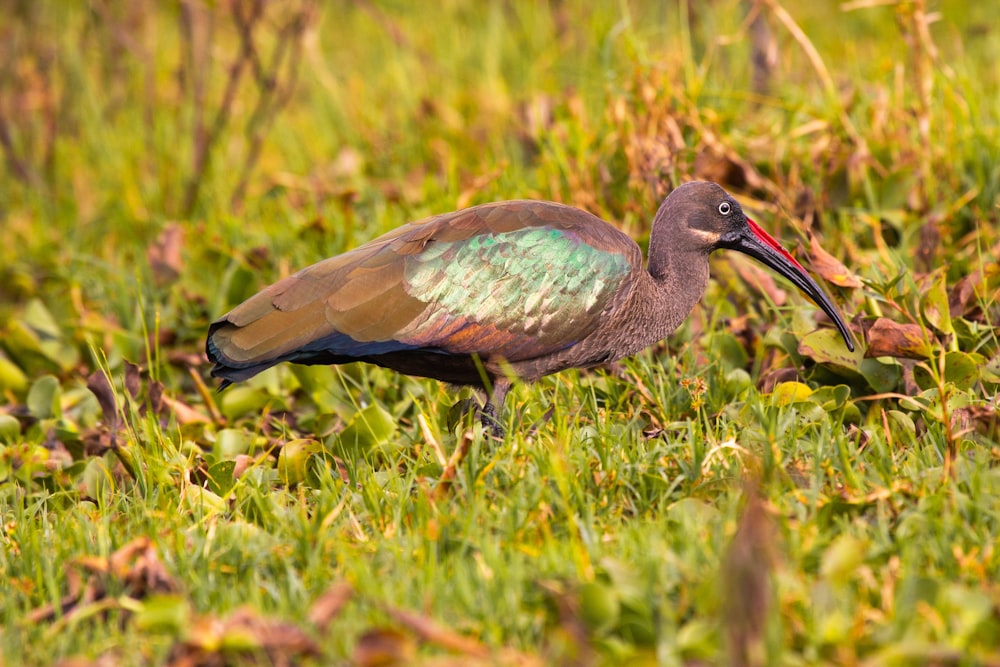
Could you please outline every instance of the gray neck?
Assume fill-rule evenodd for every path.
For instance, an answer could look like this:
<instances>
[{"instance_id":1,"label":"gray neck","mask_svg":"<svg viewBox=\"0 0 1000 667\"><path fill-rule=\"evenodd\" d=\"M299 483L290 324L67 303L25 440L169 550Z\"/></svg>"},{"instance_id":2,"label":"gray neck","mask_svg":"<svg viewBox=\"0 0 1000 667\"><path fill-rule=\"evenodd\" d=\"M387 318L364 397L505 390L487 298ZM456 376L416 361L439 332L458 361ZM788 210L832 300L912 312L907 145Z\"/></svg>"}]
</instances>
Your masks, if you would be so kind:
<instances>
[{"instance_id":1,"label":"gray neck","mask_svg":"<svg viewBox=\"0 0 1000 667\"><path fill-rule=\"evenodd\" d=\"M647 298L655 305L657 316L671 332L683 321L705 293L709 278L709 268L707 254L703 249L683 243L684 235L671 233L667 228L672 222L662 206L655 219L651 233L648 257L648 274L651 279Z\"/></svg>"},{"instance_id":2,"label":"gray neck","mask_svg":"<svg viewBox=\"0 0 1000 667\"><path fill-rule=\"evenodd\" d=\"M654 256L651 251L649 263L649 279L644 290L649 305L652 309L650 316L656 323L656 332L661 338L673 332L689 314L693 308L701 299L707 287L709 276L707 257L700 253L692 255L670 257Z\"/></svg>"}]
</instances>

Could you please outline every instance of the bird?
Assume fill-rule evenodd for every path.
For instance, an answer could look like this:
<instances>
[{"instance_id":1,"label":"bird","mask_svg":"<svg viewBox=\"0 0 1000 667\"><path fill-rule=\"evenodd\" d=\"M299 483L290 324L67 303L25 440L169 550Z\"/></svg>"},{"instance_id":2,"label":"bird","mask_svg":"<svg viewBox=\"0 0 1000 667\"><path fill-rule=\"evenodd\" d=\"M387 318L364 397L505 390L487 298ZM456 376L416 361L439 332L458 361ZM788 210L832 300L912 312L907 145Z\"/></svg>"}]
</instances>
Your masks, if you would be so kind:
<instances>
[{"instance_id":1,"label":"bird","mask_svg":"<svg viewBox=\"0 0 1000 667\"><path fill-rule=\"evenodd\" d=\"M595 367L630 356L672 334L703 296L709 281L709 254L718 249L733 250L749 255L788 279L827 313L850 351L855 349L850 331L833 302L796 259L746 214L738 201L716 182L693 181L677 186L660 204L651 227L646 262L637 243L615 226L581 209L549 201L513 200L484 204L411 222L340 255L322 260L263 289L209 325L205 351L222 389L280 363L337 364L360 361L456 385L469 385L481 392L480 420L497 437L503 437L502 410L512 380L530 382L565 369Z\"/></svg>"}]
</instances>

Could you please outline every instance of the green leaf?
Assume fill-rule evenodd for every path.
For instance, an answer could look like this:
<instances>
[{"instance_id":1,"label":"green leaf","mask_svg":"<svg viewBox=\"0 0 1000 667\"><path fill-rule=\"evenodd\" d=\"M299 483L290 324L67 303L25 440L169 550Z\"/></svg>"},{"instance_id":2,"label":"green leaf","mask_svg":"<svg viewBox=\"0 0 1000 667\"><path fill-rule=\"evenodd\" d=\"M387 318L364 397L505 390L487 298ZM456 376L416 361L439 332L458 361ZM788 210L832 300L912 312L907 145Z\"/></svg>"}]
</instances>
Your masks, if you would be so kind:
<instances>
[{"instance_id":1,"label":"green leaf","mask_svg":"<svg viewBox=\"0 0 1000 667\"><path fill-rule=\"evenodd\" d=\"M216 435L216 439L213 448L213 452L218 460L234 460L238 455L248 453L252 442L252 437L244 431L239 429L221 429Z\"/></svg>"},{"instance_id":2,"label":"green leaf","mask_svg":"<svg viewBox=\"0 0 1000 667\"><path fill-rule=\"evenodd\" d=\"M228 507L226 500L212 491L196 484L187 484L184 488L181 496L183 505L198 517L218 515L226 511Z\"/></svg>"},{"instance_id":3,"label":"green leaf","mask_svg":"<svg viewBox=\"0 0 1000 667\"><path fill-rule=\"evenodd\" d=\"M837 410L844 406L850 396L850 388L846 385L828 386L817 388L808 399L819 405L828 412Z\"/></svg>"},{"instance_id":4,"label":"green leaf","mask_svg":"<svg viewBox=\"0 0 1000 667\"><path fill-rule=\"evenodd\" d=\"M580 617L593 632L602 633L612 628L617 624L620 613L620 601L616 592L610 585L599 582L589 582L582 586L579 593L579 603Z\"/></svg>"},{"instance_id":5,"label":"green leaf","mask_svg":"<svg viewBox=\"0 0 1000 667\"><path fill-rule=\"evenodd\" d=\"M298 438L284 444L279 453L277 465L278 478L286 485L293 485L302 483L306 478L311 457L322 450L322 446L318 441L308 438Z\"/></svg>"},{"instance_id":6,"label":"green leaf","mask_svg":"<svg viewBox=\"0 0 1000 667\"><path fill-rule=\"evenodd\" d=\"M835 329L819 329L808 334L801 339L798 346L799 354L814 359L816 362L853 370L858 368L864 356L864 351L859 344L853 353L847 348L843 339Z\"/></svg>"},{"instance_id":7,"label":"green leaf","mask_svg":"<svg viewBox=\"0 0 1000 667\"><path fill-rule=\"evenodd\" d=\"M144 632L164 633L175 637L180 636L187 630L191 614L190 606L185 598L179 595L172 595L156 594L149 597L142 602L142 608L136 615L134 621L136 628Z\"/></svg>"},{"instance_id":8,"label":"green leaf","mask_svg":"<svg viewBox=\"0 0 1000 667\"><path fill-rule=\"evenodd\" d=\"M728 372L725 377L725 389L728 396L732 399L738 399L742 397L744 393L751 389L753 385L752 379L749 373L741 367Z\"/></svg>"},{"instance_id":9,"label":"green leaf","mask_svg":"<svg viewBox=\"0 0 1000 667\"><path fill-rule=\"evenodd\" d=\"M13 416L4 414L0 414L0 443L12 444L20 438L21 432L20 422Z\"/></svg>"},{"instance_id":10,"label":"green leaf","mask_svg":"<svg viewBox=\"0 0 1000 667\"><path fill-rule=\"evenodd\" d=\"M823 554L820 567L820 575L834 583L842 584L852 579L856 571L864 561L867 548L866 543L852 535L842 535L833 541Z\"/></svg>"},{"instance_id":11,"label":"green leaf","mask_svg":"<svg viewBox=\"0 0 1000 667\"><path fill-rule=\"evenodd\" d=\"M951 383L961 390L971 389L980 379L980 367L984 365L985 360L982 355L975 353L967 353L959 351L952 351L945 354L945 381Z\"/></svg>"},{"instance_id":12,"label":"green leaf","mask_svg":"<svg viewBox=\"0 0 1000 667\"><path fill-rule=\"evenodd\" d=\"M980 371L983 381L995 384L1000 384L1000 355L997 355L981 366Z\"/></svg>"},{"instance_id":13,"label":"green leaf","mask_svg":"<svg viewBox=\"0 0 1000 667\"><path fill-rule=\"evenodd\" d=\"M895 390L903 379L903 366L898 362L891 359L878 359L872 358L862 360L859 369L862 375L875 392L882 393Z\"/></svg>"},{"instance_id":14,"label":"green leaf","mask_svg":"<svg viewBox=\"0 0 1000 667\"><path fill-rule=\"evenodd\" d=\"M349 455L362 455L383 449L387 446L398 427L396 420L386 410L376 403L358 411L337 438L340 445Z\"/></svg>"},{"instance_id":15,"label":"green leaf","mask_svg":"<svg viewBox=\"0 0 1000 667\"><path fill-rule=\"evenodd\" d=\"M29 301L26 305L22 317L22 321L26 324L43 339L51 338L52 339L60 338L62 334L60 329L55 319L42 301L36 298Z\"/></svg>"},{"instance_id":16,"label":"green leaf","mask_svg":"<svg viewBox=\"0 0 1000 667\"><path fill-rule=\"evenodd\" d=\"M942 271L931 286L925 293L921 301L921 309L925 321L938 331L946 335L954 333L954 329L950 315L947 288L945 281L946 275Z\"/></svg>"},{"instance_id":17,"label":"green leaf","mask_svg":"<svg viewBox=\"0 0 1000 667\"><path fill-rule=\"evenodd\" d=\"M4 355L0 352L0 392L6 391L21 392L28 386L28 379L24 372Z\"/></svg>"},{"instance_id":18,"label":"green leaf","mask_svg":"<svg viewBox=\"0 0 1000 667\"><path fill-rule=\"evenodd\" d=\"M980 380L980 369L984 364L984 358L980 354L957 351L945 353L943 382L953 384L958 390L965 391L970 389ZM937 359L916 364L913 370L914 380L919 387L924 390L937 387Z\"/></svg>"},{"instance_id":19,"label":"green leaf","mask_svg":"<svg viewBox=\"0 0 1000 667\"><path fill-rule=\"evenodd\" d=\"M946 586L939 597L939 602L952 629L953 636L964 645L973 636L980 626L988 620L992 614L994 605L991 597L979 591L973 590L956 583L952 583Z\"/></svg>"},{"instance_id":20,"label":"green leaf","mask_svg":"<svg viewBox=\"0 0 1000 667\"><path fill-rule=\"evenodd\" d=\"M270 399L265 390L247 385L228 388L222 395L220 403L220 408L224 416L229 420L250 414L258 414Z\"/></svg>"},{"instance_id":21,"label":"green leaf","mask_svg":"<svg viewBox=\"0 0 1000 667\"><path fill-rule=\"evenodd\" d=\"M813 391L808 385L798 382L783 382L776 385L770 395L771 397L772 405L779 407L808 400Z\"/></svg>"},{"instance_id":22,"label":"green leaf","mask_svg":"<svg viewBox=\"0 0 1000 667\"><path fill-rule=\"evenodd\" d=\"M114 483L110 469L104 458L100 457L93 457L87 463L82 475L83 487L85 493L87 497L100 501L113 489Z\"/></svg>"},{"instance_id":23,"label":"green leaf","mask_svg":"<svg viewBox=\"0 0 1000 667\"><path fill-rule=\"evenodd\" d=\"M717 331L712 333L707 337L705 348L711 359L719 361L725 370L740 369L745 368L748 362L748 356L739 339L729 331Z\"/></svg>"},{"instance_id":24,"label":"green leaf","mask_svg":"<svg viewBox=\"0 0 1000 667\"><path fill-rule=\"evenodd\" d=\"M886 413L891 425L895 426L894 428L890 427L890 430L894 433L902 433L906 435L910 438L916 438L916 428L915 423L911 417L906 413L898 410L889 410Z\"/></svg>"},{"instance_id":25,"label":"green leaf","mask_svg":"<svg viewBox=\"0 0 1000 667\"><path fill-rule=\"evenodd\" d=\"M232 460L221 460L209 466L208 471L208 483L210 490L221 497L225 497L232 489L236 482L234 475L236 463Z\"/></svg>"},{"instance_id":26,"label":"green leaf","mask_svg":"<svg viewBox=\"0 0 1000 667\"><path fill-rule=\"evenodd\" d=\"M60 397L60 389L58 380L54 376L46 375L39 378L34 382L29 390L26 401L30 414L38 419L47 419L59 416L61 413L59 401Z\"/></svg>"}]
</instances>

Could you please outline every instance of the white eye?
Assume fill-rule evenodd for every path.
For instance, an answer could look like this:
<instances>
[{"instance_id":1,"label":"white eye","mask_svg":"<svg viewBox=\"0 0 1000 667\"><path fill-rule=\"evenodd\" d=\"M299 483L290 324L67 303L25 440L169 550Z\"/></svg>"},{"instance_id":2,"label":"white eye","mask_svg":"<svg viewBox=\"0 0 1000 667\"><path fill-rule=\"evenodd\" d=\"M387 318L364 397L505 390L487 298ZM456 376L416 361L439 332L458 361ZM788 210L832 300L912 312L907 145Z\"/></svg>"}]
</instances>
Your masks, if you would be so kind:
<instances>
[{"instance_id":1,"label":"white eye","mask_svg":"<svg viewBox=\"0 0 1000 667\"><path fill-rule=\"evenodd\" d=\"M726 201L724 201L719 205L718 210L722 215L727 215L731 213L732 207L730 203Z\"/></svg>"}]
</instances>

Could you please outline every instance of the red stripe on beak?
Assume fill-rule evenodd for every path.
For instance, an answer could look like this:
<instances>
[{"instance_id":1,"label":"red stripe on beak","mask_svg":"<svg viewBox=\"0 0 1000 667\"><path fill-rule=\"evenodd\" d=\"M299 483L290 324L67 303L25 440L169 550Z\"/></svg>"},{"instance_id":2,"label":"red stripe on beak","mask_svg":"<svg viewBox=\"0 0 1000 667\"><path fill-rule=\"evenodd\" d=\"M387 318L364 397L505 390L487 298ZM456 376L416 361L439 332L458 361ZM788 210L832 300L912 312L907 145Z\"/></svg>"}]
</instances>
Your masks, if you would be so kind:
<instances>
[{"instance_id":1,"label":"red stripe on beak","mask_svg":"<svg viewBox=\"0 0 1000 667\"><path fill-rule=\"evenodd\" d=\"M748 217L746 219L751 230L758 239L779 253L791 263L805 274L807 273L803 266L786 250L772 237L762 228Z\"/></svg>"}]
</instances>

